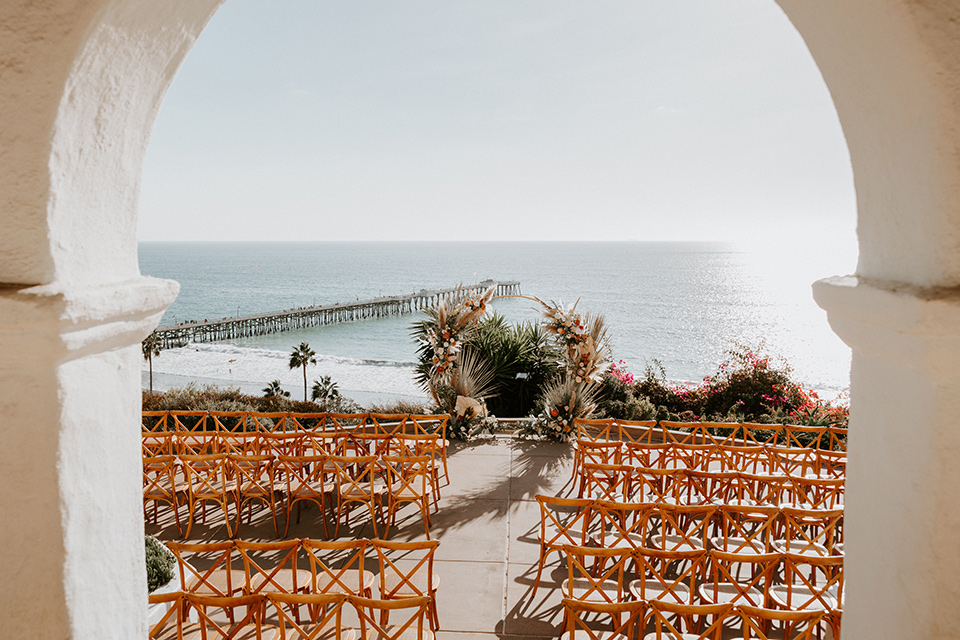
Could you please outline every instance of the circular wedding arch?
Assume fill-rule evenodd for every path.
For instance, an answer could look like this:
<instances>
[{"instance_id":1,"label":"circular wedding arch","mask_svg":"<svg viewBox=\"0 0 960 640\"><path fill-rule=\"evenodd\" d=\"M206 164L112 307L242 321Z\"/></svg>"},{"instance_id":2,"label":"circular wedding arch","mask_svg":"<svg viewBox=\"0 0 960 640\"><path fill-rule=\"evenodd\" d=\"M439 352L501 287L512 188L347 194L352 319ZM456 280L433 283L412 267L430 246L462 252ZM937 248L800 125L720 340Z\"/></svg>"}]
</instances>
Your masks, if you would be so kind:
<instances>
[{"instance_id":1,"label":"circular wedding arch","mask_svg":"<svg viewBox=\"0 0 960 640\"><path fill-rule=\"evenodd\" d=\"M175 72L222 0L13 0L0 6L0 205L4 214L0 246L0 425L3 446L0 485L2 561L9 574L0 586L0 636L54 637L146 637L139 490L139 351L137 347L176 295L177 284L139 276L135 225L140 175L153 120ZM960 404L960 5L950 0L776 0L804 39L832 95L849 148L857 196L860 252L856 275L816 282L813 293L840 337L852 348L850 457L848 481L845 632L855 637L882 636L925 638L956 634L960 624L955 576L960 575L960 553L949 542L960 524L960 431L955 424Z\"/></svg>"}]
</instances>

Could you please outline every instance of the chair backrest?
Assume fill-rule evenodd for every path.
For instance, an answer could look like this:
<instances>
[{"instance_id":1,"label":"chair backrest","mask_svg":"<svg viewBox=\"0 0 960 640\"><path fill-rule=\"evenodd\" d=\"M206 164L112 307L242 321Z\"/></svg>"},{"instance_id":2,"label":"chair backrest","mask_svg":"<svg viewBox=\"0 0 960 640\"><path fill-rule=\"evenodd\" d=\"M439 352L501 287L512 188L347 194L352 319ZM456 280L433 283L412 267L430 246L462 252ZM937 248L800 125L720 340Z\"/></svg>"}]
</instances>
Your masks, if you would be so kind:
<instances>
[{"instance_id":1,"label":"chair backrest","mask_svg":"<svg viewBox=\"0 0 960 640\"><path fill-rule=\"evenodd\" d=\"M779 508L774 506L763 506L719 505L716 519L717 525L717 535L711 538L711 546L729 553L762 555L776 552L773 546L775 532L781 524Z\"/></svg>"},{"instance_id":2,"label":"chair backrest","mask_svg":"<svg viewBox=\"0 0 960 640\"><path fill-rule=\"evenodd\" d=\"M740 617L744 640L811 640L822 637L822 627L828 612L817 610L799 610L793 611L775 610L745 605L739 605L736 612Z\"/></svg>"},{"instance_id":3,"label":"chair backrest","mask_svg":"<svg viewBox=\"0 0 960 640\"><path fill-rule=\"evenodd\" d=\"M654 505L651 509L651 516L659 519L659 532L651 537L652 547L660 550L671 551L687 549L707 549L707 539L717 507L712 505L684 505L663 503Z\"/></svg>"},{"instance_id":4,"label":"chair backrest","mask_svg":"<svg viewBox=\"0 0 960 640\"><path fill-rule=\"evenodd\" d=\"M179 456L187 481L187 488L190 496L205 499L225 499L226 491L226 471L227 457L223 454L215 454L211 455L183 455Z\"/></svg>"},{"instance_id":5,"label":"chair backrest","mask_svg":"<svg viewBox=\"0 0 960 640\"><path fill-rule=\"evenodd\" d=\"M649 517L652 504L642 503L597 500L593 506L593 515L591 521L594 540L601 548L633 548L645 546L647 538Z\"/></svg>"},{"instance_id":6,"label":"chair backrest","mask_svg":"<svg viewBox=\"0 0 960 640\"><path fill-rule=\"evenodd\" d=\"M615 423L618 429L619 438L625 443L646 444L652 444L658 442L663 442L663 429L660 428L656 420L616 420Z\"/></svg>"},{"instance_id":7,"label":"chair backrest","mask_svg":"<svg viewBox=\"0 0 960 640\"><path fill-rule=\"evenodd\" d=\"M657 443L635 442L626 441L622 443L621 458L621 463L636 467L653 468L663 468L666 452L672 445L665 443Z\"/></svg>"},{"instance_id":8,"label":"chair backrest","mask_svg":"<svg viewBox=\"0 0 960 640\"><path fill-rule=\"evenodd\" d=\"M225 640L232 640L237 636L240 629L252 627L258 640L262 637L262 619L266 597L262 594L256 594L226 597L222 596L210 596L191 593L185 593L186 604L192 609L196 611L201 629L201 637L207 640L218 638ZM237 622L233 622L225 626L207 612L209 608L215 608L233 612L242 607L245 611L244 617Z\"/></svg>"},{"instance_id":9,"label":"chair backrest","mask_svg":"<svg viewBox=\"0 0 960 640\"><path fill-rule=\"evenodd\" d=\"M152 457L146 457L142 459L143 473L143 496L145 500L175 501L177 493L177 478L180 461L176 456L170 455Z\"/></svg>"},{"instance_id":10,"label":"chair backrest","mask_svg":"<svg viewBox=\"0 0 960 640\"><path fill-rule=\"evenodd\" d=\"M615 603L590 602L571 598L564 598L562 602L566 624L564 632L568 640L633 640L637 635L637 630L642 628L647 606L643 601L630 601ZM601 615L611 620L609 629L600 631L596 629L595 619Z\"/></svg>"},{"instance_id":11,"label":"chair backrest","mask_svg":"<svg viewBox=\"0 0 960 640\"><path fill-rule=\"evenodd\" d=\"M169 412L165 411L141 411L141 424L142 432L164 432L168 431L168 420Z\"/></svg>"},{"instance_id":12,"label":"chair backrest","mask_svg":"<svg viewBox=\"0 0 960 640\"><path fill-rule=\"evenodd\" d=\"M718 640L722 637L727 620L735 614L733 604L696 605L678 604L664 600L656 600L649 603L650 615L647 622L653 626L653 632L645 636L643 640ZM713 620L712 624L706 625L702 628L698 628L693 625L693 620L709 620Z\"/></svg>"},{"instance_id":13,"label":"chair backrest","mask_svg":"<svg viewBox=\"0 0 960 640\"><path fill-rule=\"evenodd\" d=\"M328 541L324 540L302 539L300 543L310 562L312 578L311 593L340 593L362 595L366 579L364 566L366 551L370 543L367 539Z\"/></svg>"},{"instance_id":14,"label":"chair backrest","mask_svg":"<svg viewBox=\"0 0 960 640\"><path fill-rule=\"evenodd\" d=\"M406 427L406 423L409 419L409 414L393 414L369 413L369 423L374 433L388 436L392 436L404 432Z\"/></svg>"},{"instance_id":15,"label":"chair backrest","mask_svg":"<svg viewBox=\"0 0 960 640\"><path fill-rule=\"evenodd\" d=\"M770 470L770 460L763 446L757 445L722 445L718 452L722 470L742 472L757 474L767 474Z\"/></svg>"},{"instance_id":16,"label":"chair backrest","mask_svg":"<svg viewBox=\"0 0 960 640\"><path fill-rule=\"evenodd\" d=\"M640 502L656 502L675 501L678 497L681 489L686 481L686 474L684 469L668 469L657 467L634 467L631 477L632 493L629 500Z\"/></svg>"},{"instance_id":17,"label":"chair backrest","mask_svg":"<svg viewBox=\"0 0 960 640\"><path fill-rule=\"evenodd\" d=\"M540 540L545 547L551 549L558 549L568 545L579 546L585 546L593 508L595 501L591 499L563 498L540 495L534 496L540 507Z\"/></svg>"},{"instance_id":18,"label":"chair backrest","mask_svg":"<svg viewBox=\"0 0 960 640\"><path fill-rule=\"evenodd\" d=\"M182 592L177 591L159 594L148 594L148 604L168 604L170 605L164 614L149 629L149 640L155 640L162 637L171 638L166 627L174 627L182 630L184 606L183 608L184 596Z\"/></svg>"},{"instance_id":19,"label":"chair backrest","mask_svg":"<svg viewBox=\"0 0 960 640\"><path fill-rule=\"evenodd\" d=\"M664 600L678 604L693 604L697 598L697 584L705 569L707 554L706 549L694 550L664 551L647 548L637 548L632 553L632 558L635 563L639 578L631 589L633 595L643 600Z\"/></svg>"},{"instance_id":20,"label":"chair backrest","mask_svg":"<svg viewBox=\"0 0 960 640\"><path fill-rule=\"evenodd\" d=\"M627 599L625 574L627 561L631 559L631 550L575 546L564 546L563 550L567 557L568 577L566 584L568 590L563 597L592 601L618 603Z\"/></svg>"},{"instance_id":21,"label":"chair backrest","mask_svg":"<svg viewBox=\"0 0 960 640\"><path fill-rule=\"evenodd\" d=\"M301 546L300 540L296 539L261 543L245 541L237 539L235 545L243 560L246 579L246 590L250 593L297 593L311 585L298 569L298 559ZM263 558L268 554L272 554L267 561Z\"/></svg>"},{"instance_id":22,"label":"chair backrest","mask_svg":"<svg viewBox=\"0 0 960 640\"><path fill-rule=\"evenodd\" d=\"M381 458L387 472L388 491L392 495L397 496L402 495L402 499L417 500L426 497L432 485L433 458L429 456L385 456Z\"/></svg>"},{"instance_id":23,"label":"chair backrest","mask_svg":"<svg viewBox=\"0 0 960 640\"><path fill-rule=\"evenodd\" d=\"M732 498L738 497L735 486L736 486L737 472L715 472L697 469L685 469L684 474L685 481L678 487L677 496L681 503L694 504L721 504L727 502Z\"/></svg>"},{"instance_id":24,"label":"chair backrest","mask_svg":"<svg viewBox=\"0 0 960 640\"><path fill-rule=\"evenodd\" d=\"M701 598L709 602L728 602L753 606L763 606L767 600L769 591L775 572L780 560L780 554L732 554L713 549L708 552L707 569L700 591Z\"/></svg>"},{"instance_id":25,"label":"chair backrest","mask_svg":"<svg viewBox=\"0 0 960 640\"><path fill-rule=\"evenodd\" d=\"M791 447L817 449L821 448L825 439L829 442L829 436L826 437L828 426L792 425L785 425L782 434L785 446Z\"/></svg>"},{"instance_id":26,"label":"chair backrest","mask_svg":"<svg viewBox=\"0 0 960 640\"><path fill-rule=\"evenodd\" d=\"M594 419L574 418L574 424L576 428L578 441L591 441L595 442L604 441L615 441L619 440L619 430L613 418L601 419Z\"/></svg>"},{"instance_id":27,"label":"chair backrest","mask_svg":"<svg viewBox=\"0 0 960 640\"><path fill-rule=\"evenodd\" d=\"M304 453L304 442L303 444L304 433L299 431L266 431L261 433L261 440L262 446L266 453L276 456L302 456Z\"/></svg>"},{"instance_id":28,"label":"chair backrest","mask_svg":"<svg viewBox=\"0 0 960 640\"><path fill-rule=\"evenodd\" d=\"M391 600L377 600L355 596L348 596L347 600L358 612L360 627L360 637L370 640L428 640L433 637L429 622L429 611L432 601L430 597L420 597ZM386 624L388 617L390 623Z\"/></svg>"},{"instance_id":29,"label":"chair backrest","mask_svg":"<svg viewBox=\"0 0 960 640\"><path fill-rule=\"evenodd\" d=\"M331 456L327 458L335 473L338 490L341 498L347 497L351 500L360 500L373 502L376 498L378 490L375 484L376 475L379 470L377 456Z\"/></svg>"},{"instance_id":30,"label":"chair backrest","mask_svg":"<svg viewBox=\"0 0 960 640\"><path fill-rule=\"evenodd\" d=\"M746 422L742 424L742 436L745 444L749 444L765 446L776 446L785 425L780 424L766 424Z\"/></svg>"},{"instance_id":31,"label":"chair backrest","mask_svg":"<svg viewBox=\"0 0 960 640\"><path fill-rule=\"evenodd\" d=\"M232 541L212 543L189 543L167 542L166 545L176 558L183 591L200 591L220 596L230 596L245 585L233 584L233 555L235 546ZM203 562L213 559L206 570L200 570L187 560L186 554L207 556ZM220 575L224 576L222 580L218 579Z\"/></svg>"},{"instance_id":32,"label":"chair backrest","mask_svg":"<svg viewBox=\"0 0 960 640\"><path fill-rule=\"evenodd\" d=\"M316 593L306 594L268 593L267 598L273 606L280 629L280 640L340 640L343 631L341 622L343 605L346 601L346 593ZM310 614L308 623L301 622L299 612L304 606Z\"/></svg>"},{"instance_id":33,"label":"chair backrest","mask_svg":"<svg viewBox=\"0 0 960 640\"><path fill-rule=\"evenodd\" d=\"M610 464L599 464L584 462L581 466L581 471L583 486L586 494L595 498L612 501L628 501L633 492L632 479L634 468L628 465Z\"/></svg>"},{"instance_id":34,"label":"chair backrest","mask_svg":"<svg viewBox=\"0 0 960 640\"><path fill-rule=\"evenodd\" d=\"M779 605L789 610L812 609L830 611L841 610L844 596L843 556L825 556L785 553L783 557L782 584L776 588L775 594Z\"/></svg>"},{"instance_id":35,"label":"chair backrest","mask_svg":"<svg viewBox=\"0 0 960 640\"><path fill-rule=\"evenodd\" d=\"M179 453L179 434L176 432L170 432L155 431L151 432L145 432L141 434L142 454L145 457L153 457L167 455L175 455Z\"/></svg>"},{"instance_id":36,"label":"chair backrest","mask_svg":"<svg viewBox=\"0 0 960 640\"><path fill-rule=\"evenodd\" d=\"M845 479L841 478L795 477L790 479L796 491L796 505L804 508L833 510L838 508L842 509L844 505Z\"/></svg>"},{"instance_id":37,"label":"chair backrest","mask_svg":"<svg viewBox=\"0 0 960 640\"><path fill-rule=\"evenodd\" d=\"M380 595L384 599L392 599L400 597L409 597L432 596L434 577L434 554L440 543L436 540L405 542L374 539L369 542L376 552L378 558Z\"/></svg>"},{"instance_id":38,"label":"chair backrest","mask_svg":"<svg viewBox=\"0 0 960 640\"><path fill-rule=\"evenodd\" d=\"M328 489L326 485L324 466L329 456L287 456L281 455L276 457L275 463L273 467L275 475L275 483L286 487L287 500L321 500Z\"/></svg>"},{"instance_id":39,"label":"chair backrest","mask_svg":"<svg viewBox=\"0 0 960 640\"><path fill-rule=\"evenodd\" d=\"M624 444L617 440L611 441L606 441L578 440L577 444L582 462L596 464L621 464L621 452Z\"/></svg>"},{"instance_id":40,"label":"chair backrest","mask_svg":"<svg viewBox=\"0 0 960 640\"><path fill-rule=\"evenodd\" d=\"M695 444L683 443L674 443L666 452L666 467L681 468L699 470L709 470L711 462L715 460L719 461L718 451L719 445L712 443Z\"/></svg>"},{"instance_id":41,"label":"chair backrest","mask_svg":"<svg viewBox=\"0 0 960 640\"><path fill-rule=\"evenodd\" d=\"M782 537L780 542L782 551L805 555L843 555L837 551L836 545L843 542L842 538L844 509L823 510L819 509L807 509L784 506L780 511Z\"/></svg>"}]
</instances>

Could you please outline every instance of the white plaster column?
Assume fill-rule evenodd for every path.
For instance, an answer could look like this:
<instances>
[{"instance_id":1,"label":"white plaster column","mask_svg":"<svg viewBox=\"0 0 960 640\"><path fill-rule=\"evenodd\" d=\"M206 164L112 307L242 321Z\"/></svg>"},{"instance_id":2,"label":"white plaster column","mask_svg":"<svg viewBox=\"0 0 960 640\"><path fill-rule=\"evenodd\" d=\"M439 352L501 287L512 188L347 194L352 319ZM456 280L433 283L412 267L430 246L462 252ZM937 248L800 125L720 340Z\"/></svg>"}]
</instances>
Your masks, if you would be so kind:
<instances>
[{"instance_id":1,"label":"white plaster column","mask_svg":"<svg viewBox=\"0 0 960 640\"><path fill-rule=\"evenodd\" d=\"M139 434L141 342L177 293L177 283L140 277L137 260L136 213L143 158L156 112L174 73L220 0L14 0L0 3L0 262L0 526L0 638L145 639L146 603Z\"/></svg>"},{"instance_id":2,"label":"white plaster column","mask_svg":"<svg viewBox=\"0 0 960 640\"><path fill-rule=\"evenodd\" d=\"M960 631L960 551L956 544L960 530L960 289L925 289L849 277L824 280L813 285L816 300L828 313L831 327L852 348L850 450L846 488L845 538L847 587L843 634L846 638L955 638Z\"/></svg>"}]
</instances>

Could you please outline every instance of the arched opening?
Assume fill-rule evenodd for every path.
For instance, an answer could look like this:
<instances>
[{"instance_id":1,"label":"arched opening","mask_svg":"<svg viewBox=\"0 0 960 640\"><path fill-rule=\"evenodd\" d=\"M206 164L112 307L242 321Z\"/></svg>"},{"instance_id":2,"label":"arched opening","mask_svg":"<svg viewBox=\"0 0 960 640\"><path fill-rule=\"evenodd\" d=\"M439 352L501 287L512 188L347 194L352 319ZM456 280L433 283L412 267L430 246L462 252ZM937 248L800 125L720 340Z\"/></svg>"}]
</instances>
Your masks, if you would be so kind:
<instances>
[{"instance_id":1,"label":"arched opening","mask_svg":"<svg viewBox=\"0 0 960 640\"><path fill-rule=\"evenodd\" d=\"M49 637L133 637L144 635L138 528L139 496L121 488L135 485L137 446L123 437L124 425L136 424L137 342L149 331L176 291L170 285L138 278L134 245L135 203L139 172L151 122L168 83L217 2L101 1L79 7L65 0L41 6L16 4L0 9L7 31L0 46L11 70L0 84L0 104L10 117L0 131L0 185L7 233L0 238L0 292L0 404L4 409L3 504L21 506L3 520L4 564L13 569L2 590L7 635L32 633L37 620L44 620ZM849 146L857 186L860 252L857 278L819 283L815 292L837 331L853 349L851 462L849 480L846 632L858 636L885 634L920 638L953 634L960 624L953 588L960 555L942 543L960 522L956 509L960 472L953 458L960 445L954 418L960 409L960 303L960 233L956 213L960 208L960 122L955 107L960 90L960 65L955 54L960 37L960 8L937 1L887 0L881 8L852 2L779 0L813 54L832 93ZM110 562L102 562L104 548L112 549Z\"/></svg>"}]
</instances>

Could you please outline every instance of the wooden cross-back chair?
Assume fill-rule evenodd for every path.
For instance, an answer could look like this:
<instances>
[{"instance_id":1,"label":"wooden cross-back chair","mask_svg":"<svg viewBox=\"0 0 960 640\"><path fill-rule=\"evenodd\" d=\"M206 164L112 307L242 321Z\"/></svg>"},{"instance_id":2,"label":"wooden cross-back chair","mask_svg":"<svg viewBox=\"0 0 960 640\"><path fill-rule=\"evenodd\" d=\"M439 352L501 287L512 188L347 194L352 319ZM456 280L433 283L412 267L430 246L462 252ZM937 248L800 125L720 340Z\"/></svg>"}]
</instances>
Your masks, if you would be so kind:
<instances>
[{"instance_id":1,"label":"wooden cross-back chair","mask_svg":"<svg viewBox=\"0 0 960 640\"><path fill-rule=\"evenodd\" d=\"M276 536L278 532L276 505L276 488L274 484L274 457L269 455L228 455L227 459L230 466L230 471L236 490L235 500L237 516L234 532L237 536L243 520L243 510L246 505L248 513L248 519L252 519L252 508L254 503L261 503L270 509Z\"/></svg>"},{"instance_id":2,"label":"wooden cross-back chair","mask_svg":"<svg viewBox=\"0 0 960 640\"><path fill-rule=\"evenodd\" d=\"M718 450L719 459L721 470L741 472L756 474L768 474L770 469L770 459L764 447L760 445L722 445Z\"/></svg>"},{"instance_id":3,"label":"wooden cross-back chair","mask_svg":"<svg viewBox=\"0 0 960 640\"><path fill-rule=\"evenodd\" d=\"M210 430L208 424L209 412L203 411L170 411L168 414L168 426L169 430L184 431L205 431Z\"/></svg>"},{"instance_id":4,"label":"wooden cross-back chair","mask_svg":"<svg viewBox=\"0 0 960 640\"><path fill-rule=\"evenodd\" d=\"M175 455L165 455L167 456L149 457L143 458L143 497L145 518L146 514L147 503L153 502L154 522L158 522L158 504L163 503L169 506L174 515L178 535L182 534L179 513L179 508L184 488L180 488L178 478L180 467L180 461Z\"/></svg>"},{"instance_id":5,"label":"wooden cross-back chair","mask_svg":"<svg viewBox=\"0 0 960 640\"><path fill-rule=\"evenodd\" d=\"M817 449L821 448L825 445L824 440L830 441L827 434L828 426L796 425L785 425L781 437L784 446L794 448L802 448Z\"/></svg>"},{"instance_id":6,"label":"wooden cross-back chair","mask_svg":"<svg viewBox=\"0 0 960 640\"><path fill-rule=\"evenodd\" d=\"M182 627L184 619L185 599L183 592L176 591L164 593L148 593L148 605L163 604L169 605L165 613L154 623L148 629L148 640L182 640Z\"/></svg>"},{"instance_id":7,"label":"wooden cross-back chair","mask_svg":"<svg viewBox=\"0 0 960 640\"><path fill-rule=\"evenodd\" d=\"M143 433L158 432L165 432L169 431L168 423L169 411L141 411L141 428Z\"/></svg>"},{"instance_id":8,"label":"wooden cross-back chair","mask_svg":"<svg viewBox=\"0 0 960 640\"><path fill-rule=\"evenodd\" d=\"M690 422L660 421L660 425L663 429L664 441L673 444L701 444L708 443L712 444L712 436L706 435L702 423Z\"/></svg>"},{"instance_id":9,"label":"wooden cross-back chair","mask_svg":"<svg viewBox=\"0 0 960 640\"><path fill-rule=\"evenodd\" d=\"M620 441L620 436L619 426L613 418L599 419L574 418L574 424L577 434L576 436L577 442L599 442Z\"/></svg>"},{"instance_id":10,"label":"wooden cross-back chair","mask_svg":"<svg viewBox=\"0 0 960 640\"><path fill-rule=\"evenodd\" d=\"M670 503L693 505L706 504L724 504L736 495L737 472L717 472L695 469L685 469L683 476L684 480L676 493L675 500L667 499L663 501Z\"/></svg>"},{"instance_id":11,"label":"wooden cross-back chair","mask_svg":"<svg viewBox=\"0 0 960 640\"><path fill-rule=\"evenodd\" d=\"M758 475L746 473L738 473L736 481L737 485L737 495L729 500L728 504L744 506L778 506L786 502L792 501L796 488L791 479L786 476L778 475Z\"/></svg>"},{"instance_id":12,"label":"wooden cross-back chair","mask_svg":"<svg viewBox=\"0 0 960 640\"><path fill-rule=\"evenodd\" d=\"M824 556L783 553L782 582L770 588L770 597L779 607L788 610L813 610L834 611L842 608L844 597L843 556Z\"/></svg>"},{"instance_id":13,"label":"wooden cross-back chair","mask_svg":"<svg viewBox=\"0 0 960 640\"><path fill-rule=\"evenodd\" d=\"M176 432L164 432L157 431L153 432L145 432L141 434L142 457L153 457L169 455L176 455L180 453L179 446L179 434Z\"/></svg>"},{"instance_id":14,"label":"wooden cross-back chair","mask_svg":"<svg viewBox=\"0 0 960 640\"><path fill-rule=\"evenodd\" d=\"M240 595L246 587L246 572L236 566L235 555L235 545L231 541L213 543L185 543L169 542L165 544L175 556L181 581L181 588L185 592L221 597ZM193 562L187 560L188 553ZM233 616L231 609L227 614ZM205 569L197 568L208 565Z\"/></svg>"},{"instance_id":15,"label":"wooden cross-back chair","mask_svg":"<svg viewBox=\"0 0 960 640\"><path fill-rule=\"evenodd\" d=\"M664 467L680 468L697 470L710 471L712 461L716 461L719 469L719 445L712 443L698 443L694 444L682 443L674 443L666 451L666 458Z\"/></svg>"},{"instance_id":16,"label":"wooden cross-back chair","mask_svg":"<svg viewBox=\"0 0 960 640\"><path fill-rule=\"evenodd\" d=\"M801 508L831 510L844 508L845 478L794 477L790 479L796 495L794 505Z\"/></svg>"},{"instance_id":17,"label":"wooden cross-back chair","mask_svg":"<svg viewBox=\"0 0 960 640\"><path fill-rule=\"evenodd\" d=\"M438 456L442 464L444 483L449 485L449 476L447 456L449 441L447 437L447 427L450 418L450 414L426 415L419 415L411 414L405 426L406 433L413 435L437 435L435 445L437 449L434 453Z\"/></svg>"},{"instance_id":18,"label":"wooden cross-back chair","mask_svg":"<svg viewBox=\"0 0 960 640\"><path fill-rule=\"evenodd\" d=\"M305 455L304 441L304 433L300 431L265 431L260 434L261 447L264 453L277 457L284 456L301 456Z\"/></svg>"},{"instance_id":19,"label":"wooden cross-back chair","mask_svg":"<svg viewBox=\"0 0 960 640\"><path fill-rule=\"evenodd\" d=\"M235 546L243 561L245 574L245 593L265 593L295 594L309 591L312 584L312 572L308 569L302 569L298 567L301 544L299 539L260 542L237 540Z\"/></svg>"},{"instance_id":20,"label":"wooden cross-back chair","mask_svg":"<svg viewBox=\"0 0 960 640\"><path fill-rule=\"evenodd\" d=\"M823 510L819 509L807 509L784 506L780 510L780 526L777 537L773 542L775 549L782 553L825 556L842 555L837 546L843 542L842 533L842 526L844 515L844 509Z\"/></svg>"},{"instance_id":21,"label":"wooden cross-back chair","mask_svg":"<svg viewBox=\"0 0 960 640\"><path fill-rule=\"evenodd\" d=\"M569 640L634 640L637 636L638 631L642 629L647 606L643 601L628 601L611 604L598 602L588 602L564 597L562 601L565 621L562 638ZM601 616L610 618L609 629L597 630L594 619Z\"/></svg>"},{"instance_id":22,"label":"wooden cross-back chair","mask_svg":"<svg viewBox=\"0 0 960 640\"><path fill-rule=\"evenodd\" d=\"M332 456L327 459L332 465L335 477L337 498L337 521L335 531L335 537L339 535L339 531L345 510L349 523L349 512L354 505L359 504L365 505L370 514L375 537L377 534L377 512L382 510L382 497L385 492L386 485L379 476L380 468L377 456Z\"/></svg>"},{"instance_id":23,"label":"wooden cross-back chair","mask_svg":"<svg viewBox=\"0 0 960 640\"><path fill-rule=\"evenodd\" d=\"M679 604L694 604L697 591L698 580L704 571L707 554L706 550L663 551L646 548L639 548L632 551L632 560L636 567L637 579L630 581L628 587L632 597L642 600L665 600Z\"/></svg>"},{"instance_id":24,"label":"wooden cross-back chair","mask_svg":"<svg viewBox=\"0 0 960 640\"><path fill-rule=\"evenodd\" d=\"M540 546L537 575L532 596L536 595L548 554L552 551L562 552L564 546L586 546L592 512L595 501L591 499L567 498L554 497L543 495L535 495L540 508L540 517L538 538Z\"/></svg>"},{"instance_id":25,"label":"wooden cross-back chair","mask_svg":"<svg viewBox=\"0 0 960 640\"><path fill-rule=\"evenodd\" d=\"M198 512L196 507L200 507L201 518L205 522L207 504L212 502L220 506L223 512L228 537L234 536L229 513L229 504L236 501L236 481L228 478L228 458L220 453L214 455L183 455L179 456L187 481L186 501L189 507L187 529L185 535L188 539Z\"/></svg>"},{"instance_id":26,"label":"wooden cross-back chair","mask_svg":"<svg viewBox=\"0 0 960 640\"><path fill-rule=\"evenodd\" d=\"M248 415L250 420L257 431L264 432L281 432L288 431L288 416L287 412L250 412ZM291 432L296 429L289 429Z\"/></svg>"},{"instance_id":27,"label":"wooden cross-back chair","mask_svg":"<svg viewBox=\"0 0 960 640\"><path fill-rule=\"evenodd\" d=\"M384 540L372 540L371 545L375 550L378 557L380 598L386 600L407 598L428 597L431 601L429 609L432 629L439 629L439 621L437 603L437 594L440 584L440 576L434 572L434 557L440 541L393 542Z\"/></svg>"},{"instance_id":28,"label":"wooden cross-back chair","mask_svg":"<svg viewBox=\"0 0 960 640\"><path fill-rule=\"evenodd\" d=\"M636 502L669 503L676 503L681 490L686 480L686 470L667 469L656 467L633 467L631 478L632 491L629 499Z\"/></svg>"},{"instance_id":29,"label":"wooden cross-back chair","mask_svg":"<svg viewBox=\"0 0 960 640\"><path fill-rule=\"evenodd\" d=\"M371 596L376 577L374 573L365 568L366 552L370 545L370 541L366 539L325 541L310 539L302 539L300 543L309 561L311 570L311 593L337 593L349 595Z\"/></svg>"},{"instance_id":30,"label":"wooden cross-back chair","mask_svg":"<svg viewBox=\"0 0 960 640\"><path fill-rule=\"evenodd\" d=\"M360 636L363 640L433 640L435 634L430 630L429 611L431 600L427 597L392 600L377 600L355 596L348 596L346 601L357 610L359 618ZM381 622L392 618L393 623L389 624Z\"/></svg>"},{"instance_id":31,"label":"wooden cross-back chair","mask_svg":"<svg viewBox=\"0 0 960 640\"><path fill-rule=\"evenodd\" d=\"M628 465L610 464L599 464L584 462L581 466L581 483L583 488L582 493L593 499L613 501L628 501L634 492L633 485L633 478L634 468Z\"/></svg>"},{"instance_id":32,"label":"wooden cross-back chair","mask_svg":"<svg viewBox=\"0 0 960 640\"><path fill-rule=\"evenodd\" d=\"M414 502L419 508L426 537L430 538L429 527L431 523L430 508L434 487L432 461L430 456L409 457L405 456L384 456L381 460L386 471L387 486L388 510L384 525L384 538L388 537L390 527L395 524L396 514L401 505Z\"/></svg>"},{"instance_id":33,"label":"wooden cross-back chair","mask_svg":"<svg viewBox=\"0 0 960 640\"><path fill-rule=\"evenodd\" d=\"M627 441L622 443L621 454L621 463L636 467L653 468L664 468L663 462L666 456L666 452L672 445L664 443L631 442Z\"/></svg>"},{"instance_id":34,"label":"wooden cross-back chair","mask_svg":"<svg viewBox=\"0 0 960 640\"><path fill-rule=\"evenodd\" d=\"M848 429L844 428L830 426L825 435L827 449L834 451L846 453L847 451Z\"/></svg>"},{"instance_id":35,"label":"wooden cross-back chair","mask_svg":"<svg viewBox=\"0 0 960 640\"><path fill-rule=\"evenodd\" d=\"M354 432L363 433L368 431L369 413L328 413L326 419L326 429L342 432Z\"/></svg>"},{"instance_id":36,"label":"wooden cross-back chair","mask_svg":"<svg viewBox=\"0 0 960 640\"><path fill-rule=\"evenodd\" d=\"M311 413L291 413L287 414L287 427L293 430L297 430L307 432L320 432L327 431L327 417L329 414L325 412L315 412Z\"/></svg>"},{"instance_id":37,"label":"wooden cross-back chair","mask_svg":"<svg viewBox=\"0 0 960 640\"><path fill-rule=\"evenodd\" d=\"M294 507L297 507L297 522L299 524L303 502L316 504L320 512L325 536L329 536L326 513L328 495L335 491L335 480L330 477L326 466L329 456L292 456L278 455L273 466L274 472L274 487L283 487L285 498L283 505L285 516L285 537L288 535Z\"/></svg>"},{"instance_id":38,"label":"wooden cross-back chair","mask_svg":"<svg viewBox=\"0 0 960 640\"><path fill-rule=\"evenodd\" d=\"M343 607L346 602L346 594L338 593L311 593L307 594L267 593L267 599L272 604L279 627L281 640L356 640L356 631L351 628L344 628L342 624L342 615ZM301 622L300 609L305 607L310 612L306 622Z\"/></svg>"},{"instance_id":39,"label":"wooden cross-back chair","mask_svg":"<svg viewBox=\"0 0 960 640\"><path fill-rule=\"evenodd\" d=\"M759 607L765 606L776 569L780 560L780 554L732 554L713 549L708 552L707 569L699 588L699 594L702 601L717 604L721 603L742 604Z\"/></svg>"},{"instance_id":40,"label":"wooden cross-back chair","mask_svg":"<svg viewBox=\"0 0 960 640\"><path fill-rule=\"evenodd\" d=\"M771 475L782 475L794 477L798 476L817 475L817 453L812 449L793 447L767 447Z\"/></svg>"},{"instance_id":41,"label":"wooden cross-back chair","mask_svg":"<svg viewBox=\"0 0 960 640\"><path fill-rule=\"evenodd\" d=\"M621 455L622 443L617 440L612 441L602 440L596 441L588 440L576 441L575 458L575 465L577 470L579 489L578 497L584 497L585 488L584 483L584 472L583 465L587 463L592 464L614 465L621 464Z\"/></svg>"},{"instance_id":42,"label":"wooden cross-back chair","mask_svg":"<svg viewBox=\"0 0 960 640\"><path fill-rule=\"evenodd\" d=\"M734 605L728 603L714 604L679 604L665 600L653 600L649 604L648 626L652 626L653 631L644 636L643 640L721 640L726 634L730 622L735 615Z\"/></svg>"}]
</instances>

